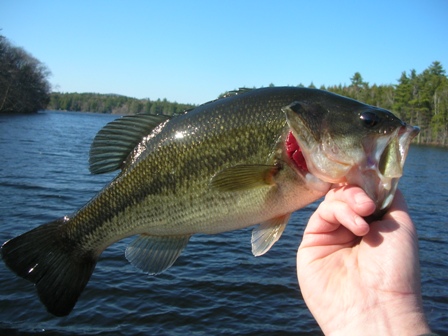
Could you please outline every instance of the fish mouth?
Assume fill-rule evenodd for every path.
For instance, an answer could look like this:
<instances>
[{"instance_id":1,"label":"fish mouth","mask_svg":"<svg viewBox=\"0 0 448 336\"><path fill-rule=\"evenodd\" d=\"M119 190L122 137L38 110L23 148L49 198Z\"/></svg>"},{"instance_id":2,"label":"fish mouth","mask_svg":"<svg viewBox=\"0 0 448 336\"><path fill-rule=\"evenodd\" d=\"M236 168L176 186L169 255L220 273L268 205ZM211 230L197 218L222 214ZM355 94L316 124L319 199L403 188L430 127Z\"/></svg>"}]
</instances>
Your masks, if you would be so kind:
<instances>
[{"instance_id":1,"label":"fish mouth","mask_svg":"<svg viewBox=\"0 0 448 336\"><path fill-rule=\"evenodd\" d=\"M390 206L392 202L400 179L403 174L403 168L412 139L419 133L420 128L404 124L389 134L377 134L374 138L368 137L362 141L362 149L356 150L350 155L340 158L333 149L321 144L309 149L302 144L299 137L294 135L292 129L287 139L286 146L288 155L298 171L309 184L311 180L313 185L330 185L336 186L347 185L355 185L361 187L375 203L376 209L371 219L381 218Z\"/></svg>"},{"instance_id":2,"label":"fish mouth","mask_svg":"<svg viewBox=\"0 0 448 336\"><path fill-rule=\"evenodd\" d=\"M403 174L403 169L412 139L420 132L419 127L403 124L403 126L394 131L389 137L380 137L371 144L367 144L367 140L363 145L365 149L365 160L362 164L353 167L346 176L347 184L360 186L376 204L376 209L371 218L378 218L382 217L390 206L393 200L398 184L400 178Z\"/></svg>"}]
</instances>

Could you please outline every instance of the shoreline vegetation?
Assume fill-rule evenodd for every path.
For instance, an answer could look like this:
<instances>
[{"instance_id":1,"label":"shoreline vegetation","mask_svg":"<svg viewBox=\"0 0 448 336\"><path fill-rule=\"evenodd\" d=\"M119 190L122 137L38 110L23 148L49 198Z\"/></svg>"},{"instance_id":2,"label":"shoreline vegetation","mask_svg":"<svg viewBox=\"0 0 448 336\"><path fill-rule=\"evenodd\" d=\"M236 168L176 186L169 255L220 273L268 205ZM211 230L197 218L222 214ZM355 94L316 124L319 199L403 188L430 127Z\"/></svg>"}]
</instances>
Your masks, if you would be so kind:
<instances>
[{"instance_id":1,"label":"shoreline vegetation","mask_svg":"<svg viewBox=\"0 0 448 336\"><path fill-rule=\"evenodd\" d=\"M158 99L154 101L147 98L143 99L139 99L116 94L82 93L66 93L52 92L50 95L50 101L47 106L47 110L78 112L88 112L108 114L126 115L141 114L155 114L174 115L183 113L186 110L193 108L198 105L190 104L184 104L175 102L171 102L166 99Z\"/></svg>"},{"instance_id":2,"label":"shoreline vegetation","mask_svg":"<svg viewBox=\"0 0 448 336\"><path fill-rule=\"evenodd\" d=\"M175 115L195 107L196 105L171 102L166 99L161 100L139 99L116 94L80 93L71 93L51 92L51 86L48 79L51 73L46 66L27 52L23 48L12 45L5 37L0 35L0 114L25 113L34 113L40 110L105 113L122 115L133 114L156 114ZM413 142L421 144L448 146L448 80L445 70L440 62L434 61L429 67L419 74L413 69L408 72L403 71L396 84L376 85L367 83L359 72L355 72L348 85L322 86L318 88L358 100L365 103L390 110L404 121L412 125L418 125L422 130ZM316 88L312 82L308 87ZM302 83L297 87L305 87ZM223 92L219 97L225 96Z\"/></svg>"}]
</instances>

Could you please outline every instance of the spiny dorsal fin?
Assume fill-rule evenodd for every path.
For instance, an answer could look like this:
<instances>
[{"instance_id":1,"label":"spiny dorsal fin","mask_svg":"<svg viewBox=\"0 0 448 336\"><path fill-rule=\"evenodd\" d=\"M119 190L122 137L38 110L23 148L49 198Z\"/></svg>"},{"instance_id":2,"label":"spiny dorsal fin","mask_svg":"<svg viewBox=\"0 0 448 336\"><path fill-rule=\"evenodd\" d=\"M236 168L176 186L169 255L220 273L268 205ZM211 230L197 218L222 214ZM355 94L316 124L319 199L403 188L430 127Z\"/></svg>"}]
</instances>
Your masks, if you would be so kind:
<instances>
[{"instance_id":1,"label":"spiny dorsal fin","mask_svg":"<svg viewBox=\"0 0 448 336\"><path fill-rule=\"evenodd\" d=\"M179 256L184 248L185 248L190 238L190 235L180 236L153 236L146 234L142 234L137 238L126 248L125 255L129 262L138 268L149 274L159 274L171 266Z\"/></svg>"},{"instance_id":2,"label":"spiny dorsal fin","mask_svg":"<svg viewBox=\"0 0 448 336\"><path fill-rule=\"evenodd\" d=\"M280 168L274 165L238 165L224 169L218 173L211 179L211 187L221 191L238 191L256 188L274 184L273 178L277 173Z\"/></svg>"},{"instance_id":3,"label":"spiny dorsal fin","mask_svg":"<svg viewBox=\"0 0 448 336\"><path fill-rule=\"evenodd\" d=\"M249 92L254 90L255 89L245 87L241 87L235 90L226 91L225 93L220 96L220 98L223 98L230 97L238 95Z\"/></svg>"},{"instance_id":4,"label":"spiny dorsal fin","mask_svg":"<svg viewBox=\"0 0 448 336\"><path fill-rule=\"evenodd\" d=\"M257 227L253 229L251 242L252 244L252 252L254 256L260 256L266 253L281 236L290 218L291 214L290 213L285 215L274 218L262 223Z\"/></svg>"},{"instance_id":5,"label":"spiny dorsal fin","mask_svg":"<svg viewBox=\"0 0 448 336\"><path fill-rule=\"evenodd\" d=\"M227 91L219 95L219 97L217 98L204 103L198 106L184 110L181 114L188 113L194 110L195 108L210 104L221 100L230 97L232 97L255 90L256 89L246 88L243 87L236 90Z\"/></svg>"},{"instance_id":6,"label":"spiny dorsal fin","mask_svg":"<svg viewBox=\"0 0 448 336\"><path fill-rule=\"evenodd\" d=\"M160 124L171 118L170 116L162 115L134 115L130 116L125 116L109 123L100 130L95 137L90 149L89 168L92 174L97 174L111 172L122 168L125 161L128 156L136 146Z\"/></svg>"}]
</instances>

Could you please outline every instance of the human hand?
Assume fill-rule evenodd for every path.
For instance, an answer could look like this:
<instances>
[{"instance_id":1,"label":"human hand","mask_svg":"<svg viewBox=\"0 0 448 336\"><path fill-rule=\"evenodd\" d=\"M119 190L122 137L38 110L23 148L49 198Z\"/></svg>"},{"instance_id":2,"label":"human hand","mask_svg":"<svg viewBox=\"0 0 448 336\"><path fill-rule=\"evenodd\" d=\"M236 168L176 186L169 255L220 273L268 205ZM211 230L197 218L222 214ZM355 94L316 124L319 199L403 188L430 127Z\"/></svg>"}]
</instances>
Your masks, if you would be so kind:
<instances>
[{"instance_id":1,"label":"human hand","mask_svg":"<svg viewBox=\"0 0 448 336\"><path fill-rule=\"evenodd\" d=\"M329 191L324 200L309 220L297 256L297 271L299 283L304 300L325 334L364 335L417 335L430 332L423 313L421 293L417 235L402 195L398 190L389 211L379 220L369 224L362 218L372 214L375 209L374 202L358 187L343 186Z\"/></svg>"}]
</instances>

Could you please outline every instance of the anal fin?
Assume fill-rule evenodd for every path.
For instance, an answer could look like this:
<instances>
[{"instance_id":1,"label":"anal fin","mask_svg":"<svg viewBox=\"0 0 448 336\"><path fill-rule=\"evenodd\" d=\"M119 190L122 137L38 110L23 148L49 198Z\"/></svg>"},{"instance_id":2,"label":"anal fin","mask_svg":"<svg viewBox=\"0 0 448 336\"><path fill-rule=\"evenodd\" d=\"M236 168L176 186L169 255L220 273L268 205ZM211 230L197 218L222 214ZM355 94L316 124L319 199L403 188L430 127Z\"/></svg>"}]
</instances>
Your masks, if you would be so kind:
<instances>
[{"instance_id":1,"label":"anal fin","mask_svg":"<svg viewBox=\"0 0 448 336\"><path fill-rule=\"evenodd\" d=\"M191 236L190 235L182 236L155 236L144 234L142 234L132 242L126 249L125 255L129 262L138 268L150 274L158 274L169 268L174 263L188 243Z\"/></svg>"},{"instance_id":2,"label":"anal fin","mask_svg":"<svg viewBox=\"0 0 448 336\"><path fill-rule=\"evenodd\" d=\"M290 213L285 215L274 218L260 224L260 225L253 229L251 242L252 246L252 252L254 256L260 256L266 253L281 236L290 218L291 214Z\"/></svg>"}]
</instances>

